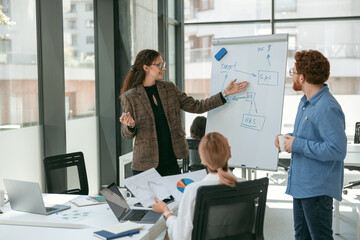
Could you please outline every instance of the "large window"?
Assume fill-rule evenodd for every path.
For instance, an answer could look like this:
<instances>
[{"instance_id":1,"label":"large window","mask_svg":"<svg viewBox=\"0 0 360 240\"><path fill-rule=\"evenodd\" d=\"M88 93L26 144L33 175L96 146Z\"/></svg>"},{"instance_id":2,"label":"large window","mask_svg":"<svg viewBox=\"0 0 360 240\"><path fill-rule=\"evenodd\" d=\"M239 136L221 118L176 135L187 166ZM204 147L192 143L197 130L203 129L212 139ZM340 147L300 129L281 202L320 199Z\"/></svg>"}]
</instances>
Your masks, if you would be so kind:
<instances>
[{"instance_id":1,"label":"large window","mask_svg":"<svg viewBox=\"0 0 360 240\"><path fill-rule=\"evenodd\" d=\"M185 16L185 91L196 98L208 97L210 82L212 48L210 39L220 37L232 37L251 36L264 34L289 33L288 56L288 69L292 67L294 63L293 57L295 52L302 49L316 49L322 52L329 60L331 64L331 75L328 83L330 90L338 100L346 114L347 133L349 140L353 139L355 123L360 119L360 110L354 110L354 102L360 102L360 34L360 1L356 0L339 1L335 0L325 1L315 0L292 0L226 1L216 0L212 1L192 0L185 0L184 10ZM284 107L283 130L284 133L292 130L294 120L298 102L302 94L292 90L292 78L287 75ZM186 128L187 134L194 115L186 114ZM200 6L204 3L212 2L213 6L205 11ZM271 5L276 6L272 16Z\"/></svg>"},{"instance_id":2,"label":"large window","mask_svg":"<svg viewBox=\"0 0 360 240\"><path fill-rule=\"evenodd\" d=\"M73 23L91 22L92 27L94 23L93 18L93 11L87 11L89 4L93 5L92 0L85 1L72 1L71 8L68 12L65 6L64 9L64 47L65 69L65 106L66 116L67 120L85 117L94 116L95 114L95 73L94 66L95 62L94 51L94 28L90 28L86 25L77 24L77 28L73 28ZM70 10L74 8L77 10L75 14Z\"/></svg>"},{"instance_id":3,"label":"large window","mask_svg":"<svg viewBox=\"0 0 360 240\"><path fill-rule=\"evenodd\" d=\"M66 148L67 152L71 152L82 151L84 155L90 190L91 193L95 193L99 190L98 149L98 138L97 133L98 127L98 123L96 115L95 72L94 18L93 5L93 0L87 0L83 1L71 0L71 6L76 6L76 13L68 12L65 3L63 8L64 10L63 16L64 22L64 44L65 78L65 106L66 128ZM70 25L65 22L87 23L85 24L78 24L76 29L72 28L65 28Z\"/></svg>"},{"instance_id":4,"label":"large window","mask_svg":"<svg viewBox=\"0 0 360 240\"><path fill-rule=\"evenodd\" d=\"M37 45L36 24L36 11L35 0L29 0L25 1L17 0L0 0L0 150L0 173L1 179L6 178L21 179L29 181L36 181L41 183L42 179L41 156L42 152L41 135L41 126L39 126L38 93ZM0 188L4 188L2 180L0 182Z\"/></svg>"},{"instance_id":5,"label":"large window","mask_svg":"<svg viewBox=\"0 0 360 240\"><path fill-rule=\"evenodd\" d=\"M250 20L269 19L271 15L271 0L254 0L248 1L234 0L228 0L224 1L218 0L184 0L184 17L186 22L213 22L216 18L216 21L229 21Z\"/></svg>"},{"instance_id":6,"label":"large window","mask_svg":"<svg viewBox=\"0 0 360 240\"><path fill-rule=\"evenodd\" d=\"M14 1L0 0L0 108L0 130L14 129L29 126L38 125L38 84L37 61L37 49L36 30L35 5L34 1L28 1L24 2Z\"/></svg>"}]
</instances>

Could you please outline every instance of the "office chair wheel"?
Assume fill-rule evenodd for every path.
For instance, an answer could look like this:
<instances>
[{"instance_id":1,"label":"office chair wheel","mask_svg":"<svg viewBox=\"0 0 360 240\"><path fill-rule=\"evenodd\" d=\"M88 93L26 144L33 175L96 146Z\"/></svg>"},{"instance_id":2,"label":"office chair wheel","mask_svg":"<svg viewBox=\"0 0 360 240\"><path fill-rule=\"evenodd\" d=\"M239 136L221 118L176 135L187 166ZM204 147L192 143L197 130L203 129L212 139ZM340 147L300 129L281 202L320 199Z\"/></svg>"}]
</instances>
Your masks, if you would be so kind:
<instances>
[{"instance_id":1,"label":"office chair wheel","mask_svg":"<svg viewBox=\"0 0 360 240\"><path fill-rule=\"evenodd\" d=\"M343 192L346 196L348 192L348 190L344 189Z\"/></svg>"}]
</instances>

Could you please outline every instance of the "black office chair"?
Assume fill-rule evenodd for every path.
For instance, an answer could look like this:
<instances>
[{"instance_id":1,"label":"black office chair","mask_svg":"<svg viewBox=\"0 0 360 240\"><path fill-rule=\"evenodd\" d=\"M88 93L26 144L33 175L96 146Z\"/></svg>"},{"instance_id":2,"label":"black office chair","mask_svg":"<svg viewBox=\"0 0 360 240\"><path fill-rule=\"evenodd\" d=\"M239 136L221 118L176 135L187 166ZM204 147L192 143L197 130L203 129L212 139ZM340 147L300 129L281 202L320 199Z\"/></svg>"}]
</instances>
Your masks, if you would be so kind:
<instances>
[{"instance_id":1,"label":"black office chair","mask_svg":"<svg viewBox=\"0 0 360 240\"><path fill-rule=\"evenodd\" d=\"M343 187L343 193L346 194L348 193L348 189L352 189L353 187L360 186L360 180L356 180L358 181L353 181L348 183L348 184ZM350 170L351 171L360 171L360 167L356 166L344 166L344 168L346 168Z\"/></svg>"},{"instance_id":2,"label":"black office chair","mask_svg":"<svg viewBox=\"0 0 360 240\"><path fill-rule=\"evenodd\" d=\"M290 159L280 158L278 160L278 167L280 167L284 168L285 171L289 171L288 170L290 166Z\"/></svg>"},{"instance_id":3,"label":"black office chair","mask_svg":"<svg viewBox=\"0 0 360 240\"><path fill-rule=\"evenodd\" d=\"M44 163L47 191L49 193L60 193L71 194L88 195L89 189L83 153L81 152L77 152L73 153L65 154L60 155L45 157L43 161Z\"/></svg>"},{"instance_id":4,"label":"black office chair","mask_svg":"<svg viewBox=\"0 0 360 240\"><path fill-rule=\"evenodd\" d=\"M269 181L268 177L256 180L237 183L235 187L231 187L224 185L201 186L198 190L196 200L193 224L192 239L200 240L217 239L232 239L241 240L239 239L264 240L263 229L267 192Z\"/></svg>"},{"instance_id":5,"label":"black office chair","mask_svg":"<svg viewBox=\"0 0 360 240\"><path fill-rule=\"evenodd\" d=\"M201 160L199 154L198 149L200 141L201 140L195 139L187 139L187 141L190 153L189 156L184 159L183 160L183 172L194 171L205 169L205 166L201 164Z\"/></svg>"}]
</instances>

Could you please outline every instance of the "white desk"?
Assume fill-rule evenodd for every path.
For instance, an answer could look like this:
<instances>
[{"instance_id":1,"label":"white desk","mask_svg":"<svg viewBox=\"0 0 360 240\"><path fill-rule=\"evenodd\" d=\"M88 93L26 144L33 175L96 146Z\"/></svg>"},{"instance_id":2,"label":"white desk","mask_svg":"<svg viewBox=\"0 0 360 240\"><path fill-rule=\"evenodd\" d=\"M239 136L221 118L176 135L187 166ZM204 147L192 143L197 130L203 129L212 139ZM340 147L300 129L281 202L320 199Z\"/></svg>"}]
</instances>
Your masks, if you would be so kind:
<instances>
[{"instance_id":1,"label":"white desk","mask_svg":"<svg viewBox=\"0 0 360 240\"><path fill-rule=\"evenodd\" d=\"M68 204L71 205L71 209L65 211L72 211L78 209L87 209L97 213L82 220L73 223L75 227L84 227L79 229L47 227L41 227L17 225L9 225L3 224L13 219L25 221L32 223L56 224L57 223L51 215L47 216L20 212L12 211L8 202L3 209L4 213L0 215L0 239L23 240L23 239L32 240L46 240L50 239L54 240L73 239L80 240L99 239L93 235L93 232L98 231L105 227L119 223L115 216L107 204L96 205L87 207L77 207L67 201L79 196L75 195L47 194L44 194L44 199L46 203ZM141 230L139 234L136 234L131 237L123 237L122 240L151 240L155 238L166 229L164 218L160 218L158 222L154 224L144 224L145 226L143 230ZM173 203L168 206L176 211L177 208L177 203ZM60 222L58 226L62 225Z\"/></svg>"}]
</instances>

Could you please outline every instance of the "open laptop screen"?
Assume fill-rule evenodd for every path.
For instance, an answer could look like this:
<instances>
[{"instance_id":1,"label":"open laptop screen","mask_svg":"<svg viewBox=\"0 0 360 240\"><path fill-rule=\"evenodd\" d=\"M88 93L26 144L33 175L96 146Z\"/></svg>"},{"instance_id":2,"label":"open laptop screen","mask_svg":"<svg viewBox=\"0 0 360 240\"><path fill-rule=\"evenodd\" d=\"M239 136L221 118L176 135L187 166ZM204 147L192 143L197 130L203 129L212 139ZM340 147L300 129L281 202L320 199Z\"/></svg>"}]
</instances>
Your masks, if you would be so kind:
<instances>
[{"instance_id":1,"label":"open laptop screen","mask_svg":"<svg viewBox=\"0 0 360 240\"><path fill-rule=\"evenodd\" d=\"M120 220L130 209L130 208L123 196L122 196L115 183L114 183L101 190L101 193L103 196L107 201L110 207L114 213L118 220Z\"/></svg>"}]
</instances>

